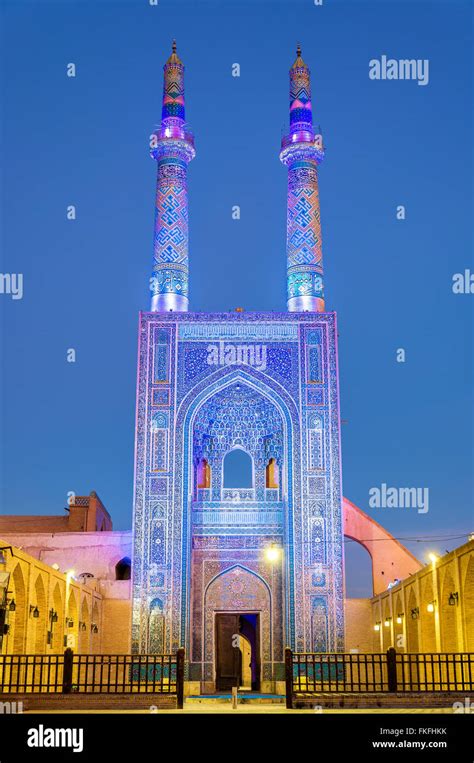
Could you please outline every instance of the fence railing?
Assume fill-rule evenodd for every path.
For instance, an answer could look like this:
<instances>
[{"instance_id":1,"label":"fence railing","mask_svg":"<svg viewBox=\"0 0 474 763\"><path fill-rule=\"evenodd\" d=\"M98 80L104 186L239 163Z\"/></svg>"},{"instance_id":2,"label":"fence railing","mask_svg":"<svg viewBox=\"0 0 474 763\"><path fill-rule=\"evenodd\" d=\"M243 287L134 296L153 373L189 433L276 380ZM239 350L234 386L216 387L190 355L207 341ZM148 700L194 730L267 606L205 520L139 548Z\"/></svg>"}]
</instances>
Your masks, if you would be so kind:
<instances>
[{"instance_id":1,"label":"fence railing","mask_svg":"<svg viewBox=\"0 0 474 763\"><path fill-rule=\"evenodd\" d=\"M444 692L474 691L474 653L397 653L394 648L389 648L386 653L294 653L289 649L285 650L286 695L287 707L291 708L295 698L324 693Z\"/></svg>"},{"instance_id":2,"label":"fence railing","mask_svg":"<svg viewBox=\"0 0 474 763\"><path fill-rule=\"evenodd\" d=\"M58 693L63 691L65 654L52 654L50 655L0 655L0 693Z\"/></svg>"},{"instance_id":3,"label":"fence railing","mask_svg":"<svg viewBox=\"0 0 474 763\"><path fill-rule=\"evenodd\" d=\"M66 649L63 654L41 655L0 655L0 693L111 693L115 694L152 693L176 696L178 708L182 708L184 693L184 649L179 649L175 655L95 655L76 654L70 649Z\"/></svg>"},{"instance_id":4,"label":"fence railing","mask_svg":"<svg viewBox=\"0 0 474 763\"><path fill-rule=\"evenodd\" d=\"M396 691L472 691L474 687L474 653L436 653L416 654L396 653L395 657L396 673Z\"/></svg>"}]
</instances>

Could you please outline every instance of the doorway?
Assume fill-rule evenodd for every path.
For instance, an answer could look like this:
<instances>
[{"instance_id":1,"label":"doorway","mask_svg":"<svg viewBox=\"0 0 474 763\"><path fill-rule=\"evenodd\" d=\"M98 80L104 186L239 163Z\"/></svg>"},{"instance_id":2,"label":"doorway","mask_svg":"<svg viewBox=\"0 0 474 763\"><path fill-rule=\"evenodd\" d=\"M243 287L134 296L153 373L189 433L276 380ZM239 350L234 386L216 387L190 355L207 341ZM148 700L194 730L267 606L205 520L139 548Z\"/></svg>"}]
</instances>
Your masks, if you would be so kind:
<instances>
[{"instance_id":1,"label":"doorway","mask_svg":"<svg viewBox=\"0 0 474 763\"><path fill-rule=\"evenodd\" d=\"M259 613L216 613L216 692L229 691L235 686L242 690L253 691L258 691L260 687L260 656L259 633Z\"/></svg>"}]
</instances>

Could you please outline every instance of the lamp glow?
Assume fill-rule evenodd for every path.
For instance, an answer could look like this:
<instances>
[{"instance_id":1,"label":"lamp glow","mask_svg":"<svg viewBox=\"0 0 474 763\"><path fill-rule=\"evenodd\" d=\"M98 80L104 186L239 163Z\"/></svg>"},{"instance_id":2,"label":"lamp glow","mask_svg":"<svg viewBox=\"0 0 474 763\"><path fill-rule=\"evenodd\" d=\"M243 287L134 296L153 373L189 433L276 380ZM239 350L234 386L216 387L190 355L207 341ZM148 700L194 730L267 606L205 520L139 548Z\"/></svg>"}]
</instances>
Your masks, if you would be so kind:
<instances>
[{"instance_id":1,"label":"lamp glow","mask_svg":"<svg viewBox=\"0 0 474 763\"><path fill-rule=\"evenodd\" d=\"M280 556L280 549L275 545L277 544L271 544L265 551L265 555L268 561L273 562L278 560Z\"/></svg>"}]
</instances>

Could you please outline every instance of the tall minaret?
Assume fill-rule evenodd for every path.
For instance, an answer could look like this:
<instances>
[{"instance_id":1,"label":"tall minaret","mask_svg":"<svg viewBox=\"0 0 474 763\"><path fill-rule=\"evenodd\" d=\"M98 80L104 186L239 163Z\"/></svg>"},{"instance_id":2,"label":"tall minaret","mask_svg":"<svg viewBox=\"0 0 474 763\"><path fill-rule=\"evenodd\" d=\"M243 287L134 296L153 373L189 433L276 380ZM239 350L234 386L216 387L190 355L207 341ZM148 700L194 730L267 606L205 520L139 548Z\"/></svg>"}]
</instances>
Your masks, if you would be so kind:
<instances>
[{"instance_id":1,"label":"tall minaret","mask_svg":"<svg viewBox=\"0 0 474 763\"><path fill-rule=\"evenodd\" d=\"M188 311L188 221L187 164L195 157L194 138L185 128L184 67L176 52L176 44L173 40L172 53L164 66L164 83L161 127L152 134L151 155L158 163L154 237L154 261L150 287L152 292L151 311Z\"/></svg>"},{"instance_id":2,"label":"tall minaret","mask_svg":"<svg viewBox=\"0 0 474 763\"><path fill-rule=\"evenodd\" d=\"M301 57L301 49L298 44L296 60L290 70L290 133L282 139L280 159L288 169L287 226L287 302L288 310L293 312L324 312L323 276L321 231L317 165L322 161L324 154L321 135L316 135L313 126L311 100L310 71Z\"/></svg>"}]
</instances>

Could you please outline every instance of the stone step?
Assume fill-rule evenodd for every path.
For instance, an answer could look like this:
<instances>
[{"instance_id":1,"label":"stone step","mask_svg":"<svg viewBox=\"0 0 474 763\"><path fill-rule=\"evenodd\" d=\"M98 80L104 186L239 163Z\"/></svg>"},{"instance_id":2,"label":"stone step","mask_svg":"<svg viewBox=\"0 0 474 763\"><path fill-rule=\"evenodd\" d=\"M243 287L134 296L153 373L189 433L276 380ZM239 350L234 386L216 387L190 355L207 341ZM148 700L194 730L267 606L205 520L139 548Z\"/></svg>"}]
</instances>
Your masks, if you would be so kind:
<instances>
[{"instance_id":1,"label":"stone step","mask_svg":"<svg viewBox=\"0 0 474 763\"><path fill-rule=\"evenodd\" d=\"M295 694L293 698L293 708L334 709L361 709L391 708L410 709L414 710L424 708L454 708L456 703L464 703L466 692L427 692L417 693L413 692L399 693L385 692L387 693L339 693Z\"/></svg>"},{"instance_id":2,"label":"stone step","mask_svg":"<svg viewBox=\"0 0 474 763\"><path fill-rule=\"evenodd\" d=\"M238 693L238 704L285 704L285 695L249 693ZM221 702L232 703L232 695L228 693L221 694L205 695L192 695L185 698L186 704L211 704Z\"/></svg>"}]
</instances>

